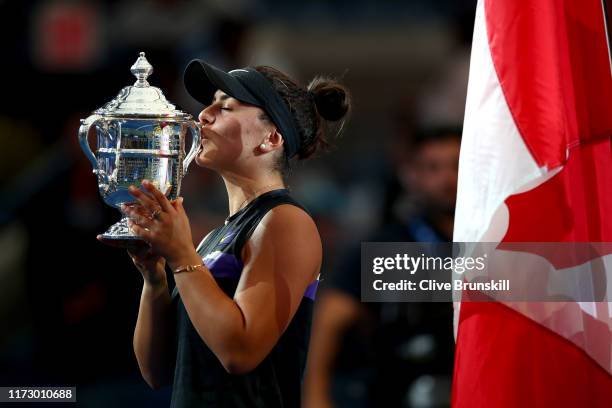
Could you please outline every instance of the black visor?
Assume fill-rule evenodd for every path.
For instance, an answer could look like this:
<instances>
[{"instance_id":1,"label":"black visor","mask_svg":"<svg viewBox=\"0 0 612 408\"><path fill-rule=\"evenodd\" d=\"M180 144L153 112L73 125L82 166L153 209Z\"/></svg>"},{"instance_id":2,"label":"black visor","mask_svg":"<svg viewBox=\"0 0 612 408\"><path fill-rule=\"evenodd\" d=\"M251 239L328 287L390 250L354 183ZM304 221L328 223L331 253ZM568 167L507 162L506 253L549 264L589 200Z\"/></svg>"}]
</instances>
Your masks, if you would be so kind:
<instances>
[{"instance_id":1,"label":"black visor","mask_svg":"<svg viewBox=\"0 0 612 408\"><path fill-rule=\"evenodd\" d=\"M279 129L285 141L285 152L289 158L295 155L299 149L299 136L293 115L281 97L274 89L272 85L263 75L253 68L249 67L225 72L200 60L192 60L187 66L184 73L184 85L188 93L195 99L205 105L211 104L215 93L218 89L230 96L242 102L262 108Z\"/></svg>"}]
</instances>

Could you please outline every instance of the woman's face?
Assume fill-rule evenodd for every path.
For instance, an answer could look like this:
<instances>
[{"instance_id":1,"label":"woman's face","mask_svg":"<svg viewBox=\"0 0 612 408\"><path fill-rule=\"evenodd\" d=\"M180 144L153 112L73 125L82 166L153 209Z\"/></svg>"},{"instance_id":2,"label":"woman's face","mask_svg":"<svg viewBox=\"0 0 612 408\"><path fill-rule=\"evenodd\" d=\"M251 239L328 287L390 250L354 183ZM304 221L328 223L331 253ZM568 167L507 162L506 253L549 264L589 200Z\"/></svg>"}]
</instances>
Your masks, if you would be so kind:
<instances>
[{"instance_id":1,"label":"woman's face","mask_svg":"<svg viewBox=\"0 0 612 408\"><path fill-rule=\"evenodd\" d=\"M195 161L199 166L211 168L217 170L235 170L239 167L252 162L256 156L257 148L273 130L273 124L266 117L263 110L257 107L243 103L219 90L214 94L213 102L199 114L199 120L202 125L202 146L196 157Z\"/></svg>"}]
</instances>

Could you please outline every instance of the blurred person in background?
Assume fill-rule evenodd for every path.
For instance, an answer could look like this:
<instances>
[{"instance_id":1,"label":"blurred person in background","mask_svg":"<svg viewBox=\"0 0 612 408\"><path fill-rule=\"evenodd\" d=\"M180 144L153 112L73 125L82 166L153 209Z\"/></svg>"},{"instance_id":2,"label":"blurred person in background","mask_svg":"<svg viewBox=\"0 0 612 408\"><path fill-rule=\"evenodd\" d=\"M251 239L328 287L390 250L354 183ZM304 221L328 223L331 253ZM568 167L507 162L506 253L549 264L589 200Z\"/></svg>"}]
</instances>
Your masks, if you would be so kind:
<instances>
[{"instance_id":1,"label":"blurred person in background","mask_svg":"<svg viewBox=\"0 0 612 408\"><path fill-rule=\"evenodd\" d=\"M349 4L342 2L194 2L179 0L76 2L69 0L0 2L3 15L11 16L2 27L5 39L3 72L53 100L42 109L31 109L32 93L19 86L7 87L0 108L2 119L24 124L32 130L0 127L6 164L5 183L3 194L4 236L11 246L3 246L5 256L20 256L21 268L5 263L0 274L24 284L20 291L3 279L3 314L14 323L4 324L0 344L0 373L5 385L73 384L78 387L79 407L168 406L170 390L151 392L140 375L131 344L141 283L140 274L115 268L125 261L126 253L99 245L93 238L118 217L115 210L102 204L88 163L74 142L79 119L116 94L117 86L133 78L127 69L138 51L146 51L155 66L154 82L185 111L197 111L183 91L177 71L194 55L223 67L266 64L280 67L294 77L307 78L320 71L341 72L350 66L346 80L359 103L354 112L360 119L349 124L350 137L339 143L339 151L318 160L309 160L292 178L292 193L313 213L324 244L323 279L337 251L376 222L381 197L368 192L382 184L388 168L381 150L389 134L384 131L389 121L385 99L380 99L380 88L391 94L411 95L426 82L439 81L438 71L449 65L438 62L449 55L448 39L460 38L447 32L450 22L462 15L454 10L463 3L473 8L475 2L357 2ZM198 239L224 220L227 211L223 185L212 172L193 166L182 185L194 237ZM318 195L303 181L307 173L315 181L330 186ZM77 262L62 262L68 253L78 256ZM471 34L474 12L467 13ZM374 139L371 128L381 131ZM354 157L360 157L357 170ZM323 201L331 205L316 206Z\"/></svg>"},{"instance_id":2,"label":"blurred person in background","mask_svg":"<svg viewBox=\"0 0 612 408\"><path fill-rule=\"evenodd\" d=\"M454 344L452 328L452 303L360 303L360 246L349 250L339 267L322 286L315 311L310 349L304 387L304 408L347 407L432 407L449 406ZM368 241L383 242L444 242L452 240L453 223L461 129L453 127L432 127L416 133L405 162L398 163L396 170L397 183L391 183L404 191L392 202L388 203L393 219L369 237Z\"/></svg>"},{"instance_id":3,"label":"blurred person in background","mask_svg":"<svg viewBox=\"0 0 612 408\"><path fill-rule=\"evenodd\" d=\"M139 203L125 207L133 232L151 244L128 251L144 279L139 313L134 335L134 349L142 375L153 389L173 382L171 407L296 407L300 406L302 374L306 363L313 303L322 259L321 241L316 225L307 210L292 197L284 180L292 158L305 159L327 145L331 121L341 126L350 107L348 91L334 80L318 77L304 88L276 69L262 66L224 72L200 60L194 60L187 67L184 78L185 87L194 98L207 106L198 116L202 127L202 144L195 160L198 165L211 169L221 176L227 189L229 210L225 223L212 231L194 249L189 222L180 198L171 202L149 182L143 182L143 191L133 186L129 189ZM171 294L165 270L167 264L173 272L176 285Z\"/></svg>"}]
</instances>

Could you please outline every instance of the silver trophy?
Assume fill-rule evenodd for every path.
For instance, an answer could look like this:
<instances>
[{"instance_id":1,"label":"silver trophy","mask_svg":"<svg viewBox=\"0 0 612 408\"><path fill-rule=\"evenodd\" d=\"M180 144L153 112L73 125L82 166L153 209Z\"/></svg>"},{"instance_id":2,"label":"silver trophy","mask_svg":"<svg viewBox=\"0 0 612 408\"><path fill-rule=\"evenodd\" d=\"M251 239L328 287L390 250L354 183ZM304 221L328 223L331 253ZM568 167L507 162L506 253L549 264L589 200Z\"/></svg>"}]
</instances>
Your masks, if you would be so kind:
<instances>
[{"instance_id":1,"label":"silver trophy","mask_svg":"<svg viewBox=\"0 0 612 408\"><path fill-rule=\"evenodd\" d=\"M182 180L189 165L197 153L200 145L200 125L193 120L192 116L177 109L167 101L160 89L149 85L147 77L154 71L142 52L130 71L138 78L133 86L124 87L115 98L81 122L78 136L81 147L93 166L93 173L97 176L99 191L105 203L120 210L121 204L135 202L134 197L127 192L130 185L141 187L142 180L147 179L171 200L175 199L179 194ZM124 213L122 219L101 236L106 240L111 240L119 246L132 246L139 238L133 234L127 224L127 218ZM91 150L88 139L89 131L93 126L97 137L95 155ZM191 133L191 146L187 154L185 147L185 138Z\"/></svg>"}]
</instances>

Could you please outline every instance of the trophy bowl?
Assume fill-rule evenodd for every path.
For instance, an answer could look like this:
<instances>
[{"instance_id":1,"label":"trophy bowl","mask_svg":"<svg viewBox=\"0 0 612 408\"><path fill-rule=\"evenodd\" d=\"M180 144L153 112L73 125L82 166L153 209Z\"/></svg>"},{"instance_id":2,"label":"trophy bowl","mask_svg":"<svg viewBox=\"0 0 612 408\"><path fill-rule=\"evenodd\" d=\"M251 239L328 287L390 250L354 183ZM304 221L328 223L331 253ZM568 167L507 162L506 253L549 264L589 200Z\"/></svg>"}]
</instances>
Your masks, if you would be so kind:
<instances>
[{"instance_id":1,"label":"trophy bowl","mask_svg":"<svg viewBox=\"0 0 612 408\"><path fill-rule=\"evenodd\" d=\"M192 116L177 109L167 101L160 89L149 85L146 78L154 71L142 52L131 70L138 80L134 85L123 88L117 97L96 111L86 119L82 120L78 135L80 146L90 161L97 179L100 194L105 203L121 211L121 205L132 203L136 199L127 191L130 185L140 187L143 180L147 179L171 200L176 199L180 192L181 182L189 165L197 153L200 145L200 125L193 120ZM123 214L123 218L102 234L102 239L113 246L128 247L135 246L142 243L140 238L134 235L127 224L127 217ZM91 149L88 138L92 128L95 129L95 154ZM191 135L191 146L187 152L185 146L186 138Z\"/></svg>"}]
</instances>

